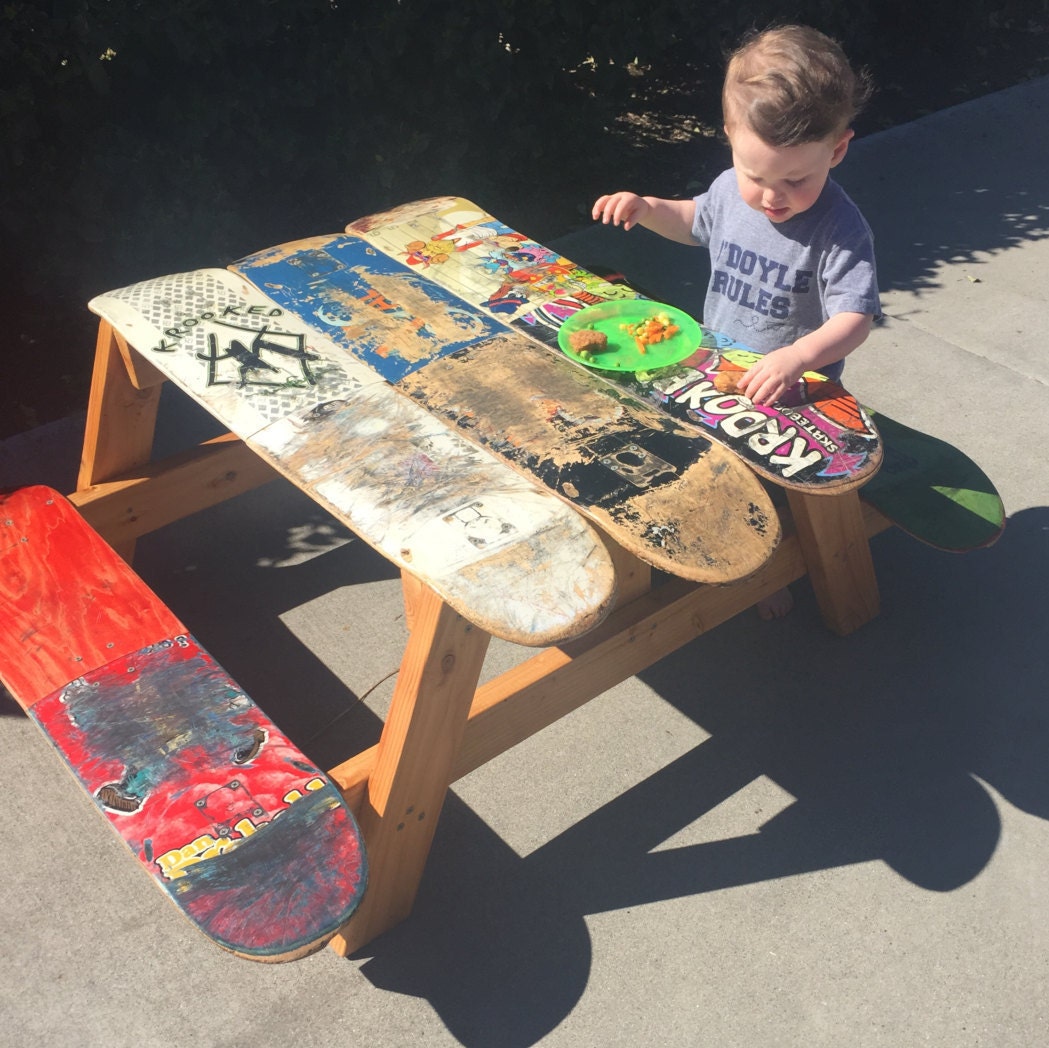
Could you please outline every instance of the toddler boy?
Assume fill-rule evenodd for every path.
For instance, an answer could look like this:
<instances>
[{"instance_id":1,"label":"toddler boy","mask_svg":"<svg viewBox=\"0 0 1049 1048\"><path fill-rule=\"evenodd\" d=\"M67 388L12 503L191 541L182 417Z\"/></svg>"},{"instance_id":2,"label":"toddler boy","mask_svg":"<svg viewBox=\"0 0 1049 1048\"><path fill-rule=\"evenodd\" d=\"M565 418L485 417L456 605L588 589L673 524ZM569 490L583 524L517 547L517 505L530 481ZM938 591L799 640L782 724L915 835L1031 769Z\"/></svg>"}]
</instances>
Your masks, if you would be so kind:
<instances>
[{"instance_id":1,"label":"toddler boy","mask_svg":"<svg viewBox=\"0 0 1049 1048\"><path fill-rule=\"evenodd\" d=\"M839 378L845 357L864 341L880 308L871 230L855 205L828 173L844 159L853 131L848 127L871 93L866 78L854 72L838 44L814 28L786 25L747 38L729 60L723 90L725 132L732 150L733 165L694 200L667 200L623 191L601 197L593 206L593 217L628 229L637 223L675 241L710 248L712 269L702 322L765 355L740 381L740 389L755 403L773 403L809 369Z\"/></svg>"},{"instance_id":2,"label":"toddler boy","mask_svg":"<svg viewBox=\"0 0 1049 1048\"><path fill-rule=\"evenodd\" d=\"M623 191L600 197L593 206L593 218L629 229L638 224L677 242L708 247L711 255L711 276L705 300L704 325L729 335L763 355L739 380L739 389L756 404L776 402L809 369L840 378L845 357L865 340L880 310L872 232L856 206L828 175L844 158L854 133L849 126L871 94L867 77L854 71L838 44L814 28L785 25L749 36L729 59L722 94L724 125L734 164L693 200L661 199ZM758 606L764 618L778 617L791 609L790 594L784 591Z\"/></svg>"}]
</instances>

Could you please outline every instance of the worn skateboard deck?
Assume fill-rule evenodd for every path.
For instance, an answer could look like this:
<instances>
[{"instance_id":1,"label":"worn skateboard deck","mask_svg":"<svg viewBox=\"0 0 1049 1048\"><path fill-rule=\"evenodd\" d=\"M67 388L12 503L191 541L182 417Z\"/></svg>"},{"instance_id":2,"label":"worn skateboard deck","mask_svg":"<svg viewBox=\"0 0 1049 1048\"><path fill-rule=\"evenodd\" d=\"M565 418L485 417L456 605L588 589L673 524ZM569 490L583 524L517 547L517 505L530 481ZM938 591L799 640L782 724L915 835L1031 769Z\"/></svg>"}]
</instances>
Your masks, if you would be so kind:
<instances>
[{"instance_id":1,"label":"worn skateboard deck","mask_svg":"<svg viewBox=\"0 0 1049 1048\"><path fill-rule=\"evenodd\" d=\"M723 448L592 373L497 323L492 317L358 238L344 235L300 241L261 252L231 266L287 310L315 326L427 411L570 503L631 553L656 567L699 582L722 583L745 577L763 565L779 541L779 520L758 480Z\"/></svg>"},{"instance_id":2,"label":"worn skateboard deck","mask_svg":"<svg viewBox=\"0 0 1049 1048\"><path fill-rule=\"evenodd\" d=\"M860 492L861 498L876 508L908 534L941 550L959 552L985 547L995 542L1005 527L1005 509L1001 498L992 482L974 461L949 443L904 425L880 412L867 408L883 436L885 455L882 469Z\"/></svg>"},{"instance_id":3,"label":"worn skateboard deck","mask_svg":"<svg viewBox=\"0 0 1049 1048\"><path fill-rule=\"evenodd\" d=\"M89 307L108 320L143 355L284 474L398 566L415 574L465 617L506 640L535 645L553 644L584 632L604 618L615 597L614 569L600 536L562 502L528 482L390 387L379 374L241 279L226 270L200 270L147 281L97 297ZM456 345L453 319L444 334Z\"/></svg>"},{"instance_id":4,"label":"worn skateboard deck","mask_svg":"<svg viewBox=\"0 0 1049 1048\"><path fill-rule=\"evenodd\" d=\"M685 419L712 433L769 481L812 494L838 494L868 482L880 467L883 454L881 437L867 413L839 383L813 372L808 373L775 405L756 405L737 391L736 381L759 355L704 327L698 352L680 363L653 373L637 373L626 382L629 388L661 404L673 417Z\"/></svg>"},{"instance_id":5,"label":"worn skateboard deck","mask_svg":"<svg viewBox=\"0 0 1049 1048\"><path fill-rule=\"evenodd\" d=\"M841 385L810 374L778 405L754 405L728 383L755 359L745 347L704 328L695 354L674 365L649 372L607 373L635 394L730 449L768 481L811 494L836 494L865 483L881 464L879 433L858 403ZM468 200L448 197L422 201L351 222L346 230L359 235L390 256L399 259L506 324L558 350L557 333L563 322L589 306L599 318L603 303L642 296L622 284L611 283L516 232Z\"/></svg>"},{"instance_id":6,"label":"worn skateboard deck","mask_svg":"<svg viewBox=\"0 0 1049 1048\"><path fill-rule=\"evenodd\" d=\"M353 913L366 885L366 858L354 818L335 785L307 759L188 633L183 625L61 496L46 487L29 487L0 497L0 679L59 752L90 798L161 889L197 928L227 950L260 961L291 960L321 947Z\"/></svg>"}]
</instances>

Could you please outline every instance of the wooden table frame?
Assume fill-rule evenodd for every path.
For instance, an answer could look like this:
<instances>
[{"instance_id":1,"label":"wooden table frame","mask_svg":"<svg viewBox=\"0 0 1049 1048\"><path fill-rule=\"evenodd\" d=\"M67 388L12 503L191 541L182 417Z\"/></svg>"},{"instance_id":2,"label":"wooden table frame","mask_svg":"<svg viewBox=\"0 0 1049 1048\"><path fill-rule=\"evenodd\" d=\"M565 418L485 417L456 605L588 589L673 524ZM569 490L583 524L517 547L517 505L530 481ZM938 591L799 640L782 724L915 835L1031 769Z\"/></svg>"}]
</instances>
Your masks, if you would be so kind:
<instances>
[{"instance_id":1,"label":"wooden table frame","mask_svg":"<svg viewBox=\"0 0 1049 1048\"><path fill-rule=\"evenodd\" d=\"M855 490L839 495L806 496L787 490L783 541L761 571L740 583L710 588L674 578L653 587L651 569L607 540L617 573L618 605L602 624L575 641L543 650L479 688L478 683L490 635L452 610L435 593L406 573L402 575L409 636L380 743L351 757L329 771L358 816L369 853L370 884L361 907L332 943L344 956L409 916L449 785L586 702L807 573L827 627L844 636L877 616L880 601L868 539L892 523L860 500ZM137 537L276 478L279 474L230 433L162 461L152 461L152 444L163 376L104 320L100 322L78 489L69 497L89 522L130 562Z\"/></svg>"}]
</instances>

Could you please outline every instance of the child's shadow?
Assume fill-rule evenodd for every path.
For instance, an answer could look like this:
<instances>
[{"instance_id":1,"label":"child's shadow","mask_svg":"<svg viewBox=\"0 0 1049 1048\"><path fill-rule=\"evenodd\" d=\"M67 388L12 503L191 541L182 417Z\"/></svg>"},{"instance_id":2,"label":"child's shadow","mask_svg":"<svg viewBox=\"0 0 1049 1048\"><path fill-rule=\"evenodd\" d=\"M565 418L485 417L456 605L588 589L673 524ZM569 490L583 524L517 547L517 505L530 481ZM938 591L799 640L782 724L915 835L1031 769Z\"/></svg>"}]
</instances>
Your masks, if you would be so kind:
<instances>
[{"instance_id":1,"label":"child's shadow","mask_svg":"<svg viewBox=\"0 0 1049 1048\"><path fill-rule=\"evenodd\" d=\"M799 586L799 609L782 630L741 616L641 674L645 683L712 734L709 739L522 859L454 797L449 798L416 911L408 921L367 948L363 974L380 987L427 998L462 1044L532 1045L566 1018L586 988L592 960L586 915L880 859L912 883L931 891L949 891L973 879L991 859L1002 827L994 791L1023 811L1049 819L1049 783L1044 776L1044 755L1049 747L1049 700L1045 693L1049 631L1043 612L1049 593L1049 509L1017 513L993 549L960 556L935 552L891 531L874 543L885 610L878 619L844 641L819 630L810 594ZM730 839L654 851L661 843L761 775L797 799L755 832L750 824ZM751 652L760 643L761 657L725 661L724 651Z\"/></svg>"}]
</instances>

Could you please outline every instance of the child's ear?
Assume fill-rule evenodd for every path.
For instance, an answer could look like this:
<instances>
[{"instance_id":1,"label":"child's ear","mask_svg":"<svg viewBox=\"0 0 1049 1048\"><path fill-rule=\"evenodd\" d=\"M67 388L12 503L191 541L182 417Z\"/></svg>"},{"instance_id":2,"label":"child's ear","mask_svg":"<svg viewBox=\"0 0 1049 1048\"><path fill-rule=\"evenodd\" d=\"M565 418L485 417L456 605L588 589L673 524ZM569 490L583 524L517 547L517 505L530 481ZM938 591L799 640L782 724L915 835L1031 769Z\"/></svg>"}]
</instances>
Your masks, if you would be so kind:
<instances>
[{"instance_id":1,"label":"child's ear","mask_svg":"<svg viewBox=\"0 0 1049 1048\"><path fill-rule=\"evenodd\" d=\"M847 129L838 140L833 149L830 166L835 167L843 160L847 152L849 143L854 136L854 131L851 129Z\"/></svg>"}]
</instances>

